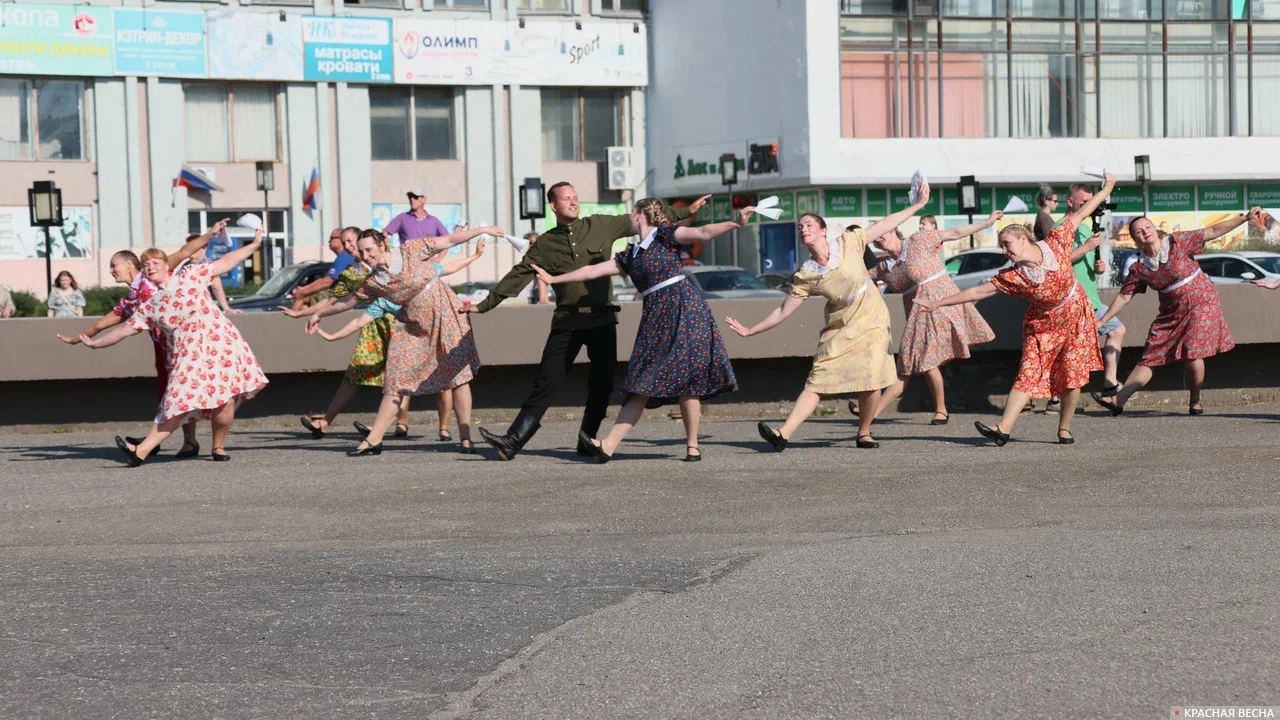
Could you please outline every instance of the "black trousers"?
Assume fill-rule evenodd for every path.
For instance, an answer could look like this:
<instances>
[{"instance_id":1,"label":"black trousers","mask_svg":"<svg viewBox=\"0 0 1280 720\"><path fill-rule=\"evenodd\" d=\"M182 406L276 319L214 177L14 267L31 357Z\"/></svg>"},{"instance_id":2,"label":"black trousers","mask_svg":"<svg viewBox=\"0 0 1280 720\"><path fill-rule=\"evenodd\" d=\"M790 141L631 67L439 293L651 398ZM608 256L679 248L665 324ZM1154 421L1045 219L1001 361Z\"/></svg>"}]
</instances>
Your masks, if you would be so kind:
<instances>
[{"instance_id":1,"label":"black trousers","mask_svg":"<svg viewBox=\"0 0 1280 720\"><path fill-rule=\"evenodd\" d=\"M521 414L534 414L539 421L551 405L555 394L562 385L580 350L585 346L590 362L587 396L581 427L588 435L595 437L607 413L617 362L616 323L587 329L563 330L552 330L546 341L534 387L522 407Z\"/></svg>"}]
</instances>

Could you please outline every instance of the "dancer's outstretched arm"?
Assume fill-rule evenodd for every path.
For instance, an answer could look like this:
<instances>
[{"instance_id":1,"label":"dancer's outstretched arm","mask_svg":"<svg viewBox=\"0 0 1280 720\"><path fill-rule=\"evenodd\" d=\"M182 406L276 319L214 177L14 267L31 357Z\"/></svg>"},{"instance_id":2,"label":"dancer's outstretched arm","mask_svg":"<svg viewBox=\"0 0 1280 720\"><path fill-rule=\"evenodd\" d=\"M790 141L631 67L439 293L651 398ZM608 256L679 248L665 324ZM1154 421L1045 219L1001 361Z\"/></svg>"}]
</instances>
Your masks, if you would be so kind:
<instances>
[{"instance_id":1,"label":"dancer's outstretched arm","mask_svg":"<svg viewBox=\"0 0 1280 720\"><path fill-rule=\"evenodd\" d=\"M993 283L988 282L932 302L918 298L913 301L915 305L921 307L924 311L929 312L941 307L975 302L998 294L998 291Z\"/></svg>"},{"instance_id":2,"label":"dancer's outstretched arm","mask_svg":"<svg viewBox=\"0 0 1280 720\"><path fill-rule=\"evenodd\" d=\"M1211 242L1225 235L1243 224L1253 216L1262 214L1261 208L1254 207L1247 214L1243 214L1237 217L1224 220L1204 228L1205 233L1204 238L1206 243Z\"/></svg>"},{"instance_id":3,"label":"dancer's outstretched arm","mask_svg":"<svg viewBox=\"0 0 1280 720\"><path fill-rule=\"evenodd\" d=\"M226 227L228 220L224 219L214 224L207 232L186 243L176 252L167 256L167 260L170 270L176 269L179 264L205 248L211 239Z\"/></svg>"},{"instance_id":4,"label":"dancer's outstretched arm","mask_svg":"<svg viewBox=\"0 0 1280 720\"><path fill-rule=\"evenodd\" d=\"M865 232L865 237L871 241L898 227L929 203L931 191L927 182L921 184L916 203L902 210L891 214L872 224Z\"/></svg>"},{"instance_id":5,"label":"dancer's outstretched arm","mask_svg":"<svg viewBox=\"0 0 1280 720\"><path fill-rule=\"evenodd\" d=\"M442 271L440 276L445 276L453 274L465 268L480 258L484 253L486 246L485 238L481 238L477 243L476 250L474 253L464 258L447 263L441 263Z\"/></svg>"},{"instance_id":6,"label":"dancer's outstretched arm","mask_svg":"<svg viewBox=\"0 0 1280 720\"><path fill-rule=\"evenodd\" d=\"M707 242L738 228L745 226L750 216L754 211L755 207L747 207L740 210L738 221L729 221L696 227L686 227L678 225L674 231L674 238L679 244L688 245L698 242Z\"/></svg>"},{"instance_id":7,"label":"dancer's outstretched arm","mask_svg":"<svg viewBox=\"0 0 1280 720\"><path fill-rule=\"evenodd\" d=\"M992 227L995 223L1003 217L1003 211L995 210L990 215L985 221L979 222L945 230L941 232L941 236L942 242L948 242L968 237L979 231Z\"/></svg>"},{"instance_id":8,"label":"dancer's outstretched arm","mask_svg":"<svg viewBox=\"0 0 1280 720\"><path fill-rule=\"evenodd\" d=\"M611 259L605 262L589 265L567 273L554 276L535 264L531 264L538 278L549 284L560 284L572 282L582 282L598 278L620 274L621 270L616 261Z\"/></svg>"},{"instance_id":9,"label":"dancer's outstretched arm","mask_svg":"<svg viewBox=\"0 0 1280 720\"><path fill-rule=\"evenodd\" d=\"M779 307L774 309L768 316L750 328L743 325L738 321L730 317L726 317L725 321L733 331L743 337L747 337L764 332L778 325L790 316L803 304L804 299L788 296Z\"/></svg>"},{"instance_id":10,"label":"dancer's outstretched arm","mask_svg":"<svg viewBox=\"0 0 1280 720\"><path fill-rule=\"evenodd\" d=\"M359 302L359 298L356 293L352 293L324 307L309 318L305 330L308 335L315 334L318 329L318 325L321 318L347 311L353 309Z\"/></svg>"},{"instance_id":11,"label":"dancer's outstretched arm","mask_svg":"<svg viewBox=\"0 0 1280 720\"><path fill-rule=\"evenodd\" d=\"M481 235L490 235L496 238L504 237L504 230L494 225L480 228L459 230L449 235L427 239L426 246L432 252L443 250L465 243Z\"/></svg>"},{"instance_id":12,"label":"dancer's outstretched arm","mask_svg":"<svg viewBox=\"0 0 1280 720\"><path fill-rule=\"evenodd\" d=\"M317 328L317 333L323 338L328 341L335 341L349 336L357 332L363 327L375 321L373 316L363 312L360 316L352 320L343 327L334 333L328 333L321 329Z\"/></svg>"},{"instance_id":13,"label":"dancer's outstretched arm","mask_svg":"<svg viewBox=\"0 0 1280 720\"><path fill-rule=\"evenodd\" d=\"M130 336L137 334L141 331L127 324L123 324L115 327L108 332L97 338L92 338L82 334L79 339L81 344L94 349L102 348L111 346Z\"/></svg>"},{"instance_id":14,"label":"dancer's outstretched arm","mask_svg":"<svg viewBox=\"0 0 1280 720\"><path fill-rule=\"evenodd\" d=\"M1122 292L1116 295L1110 304L1107 310L1101 318L1097 320L1097 326L1100 327L1104 325L1122 310L1133 298L1133 294L1126 294Z\"/></svg>"},{"instance_id":15,"label":"dancer's outstretched arm","mask_svg":"<svg viewBox=\"0 0 1280 720\"><path fill-rule=\"evenodd\" d=\"M229 272L249 258L262 244L264 231L259 228L251 242L224 255L220 258L210 263L209 266L214 276L219 276Z\"/></svg>"}]
</instances>

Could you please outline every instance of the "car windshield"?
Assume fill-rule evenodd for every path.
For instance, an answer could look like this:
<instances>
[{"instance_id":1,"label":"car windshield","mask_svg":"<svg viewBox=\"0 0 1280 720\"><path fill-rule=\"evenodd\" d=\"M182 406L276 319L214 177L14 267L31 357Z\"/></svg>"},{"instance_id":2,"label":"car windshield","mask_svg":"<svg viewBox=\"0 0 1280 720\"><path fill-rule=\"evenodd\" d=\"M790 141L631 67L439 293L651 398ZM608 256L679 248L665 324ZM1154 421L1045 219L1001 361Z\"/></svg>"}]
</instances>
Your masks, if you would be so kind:
<instances>
[{"instance_id":1,"label":"car windshield","mask_svg":"<svg viewBox=\"0 0 1280 720\"><path fill-rule=\"evenodd\" d=\"M744 270L715 270L695 273L698 283L705 291L712 292L735 290L755 290L768 289L764 282Z\"/></svg>"},{"instance_id":2,"label":"car windshield","mask_svg":"<svg viewBox=\"0 0 1280 720\"><path fill-rule=\"evenodd\" d=\"M1265 271L1274 274L1280 274L1280 256L1262 256L1248 258L1251 260Z\"/></svg>"},{"instance_id":3,"label":"car windshield","mask_svg":"<svg viewBox=\"0 0 1280 720\"><path fill-rule=\"evenodd\" d=\"M309 266L300 264L286 267L277 272L272 278L262 285L253 295L263 297L275 297L287 291L295 281Z\"/></svg>"}]
</instances>

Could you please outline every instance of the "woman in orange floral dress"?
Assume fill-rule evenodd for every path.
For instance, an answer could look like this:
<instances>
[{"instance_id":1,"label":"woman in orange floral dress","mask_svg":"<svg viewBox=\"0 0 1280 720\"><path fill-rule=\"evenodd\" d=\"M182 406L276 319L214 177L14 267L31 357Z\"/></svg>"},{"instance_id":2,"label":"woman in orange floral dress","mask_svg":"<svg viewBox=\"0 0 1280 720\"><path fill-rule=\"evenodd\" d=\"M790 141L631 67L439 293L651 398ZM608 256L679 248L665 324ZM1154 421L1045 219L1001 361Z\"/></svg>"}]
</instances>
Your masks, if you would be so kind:
<instances>
[{"instance_id":1,"label":"woman in orange floral dress","mask_svg":"<svg viewBox=\"0 0 1280 720\"><path fill-rule=\"evenodd\" d=\"M1075 442L1069 427L1082 389L1088 382L1091 372L1103 369L1094 316L1088 297L1075 278L1071 261L1076 227L1088 218L1114 188L1115 178L1107 173L1104 188L1069 216L1042 241L1035 242L1031 229L1020 225L1007 226L999 233L999 245L1014 266L1002 271L990 281L939 300L917 300L916 304L928 312L940 307L979 301L998 292L1022 297L1031 302L1023 320L1023 342L1020 368L1006 403L1001 421L993 428L979 421L974 424L979 432L999 446L1006 444L1019 414L1031 398L1059 396L1061 400L1057 439L1062 445Z\"/></svg>"}]
</instances>

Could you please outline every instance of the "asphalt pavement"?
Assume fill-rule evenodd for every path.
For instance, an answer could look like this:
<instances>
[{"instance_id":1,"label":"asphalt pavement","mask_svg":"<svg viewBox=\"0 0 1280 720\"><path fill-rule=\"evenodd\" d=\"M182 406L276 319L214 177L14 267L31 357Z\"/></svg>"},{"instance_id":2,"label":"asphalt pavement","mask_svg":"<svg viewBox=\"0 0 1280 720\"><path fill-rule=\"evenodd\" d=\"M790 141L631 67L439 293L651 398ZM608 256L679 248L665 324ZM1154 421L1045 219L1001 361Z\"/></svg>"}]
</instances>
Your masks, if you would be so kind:
<instances>
[{"instance_id":1,"label":"asphalt pavement","mask_svg":"<svg viewBox=\"0 0 1280 720\"><path fill-rule=\"evenodd\" d=\"M701 464L684 463L681 425L661 415L648 416L608 466L588 464L572 453L576 424L551 421L517 461L505 463L421 436L388 442L382 457L347 459L354 431L317 441L288 421L256 423L233 434L230 463L171 459L172 449L137 470L124 467L110 437L139 427L0 433L0 718L500 718L1159 717L1176 705L1280 706L1280 404L1216 409L1199 418L1157 410L1077 418L1075 446L1057 445L1052 417L1024 414L1008 447L992 448L972 431L973 416L954 415L948 427L928 426L929 415L895 415L878 425L879 450L857 450L848 416L811 419L783 454L767 452L750 419L704 422Z\"/></svg>"}]
</instances>

